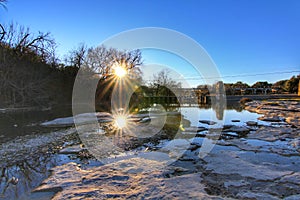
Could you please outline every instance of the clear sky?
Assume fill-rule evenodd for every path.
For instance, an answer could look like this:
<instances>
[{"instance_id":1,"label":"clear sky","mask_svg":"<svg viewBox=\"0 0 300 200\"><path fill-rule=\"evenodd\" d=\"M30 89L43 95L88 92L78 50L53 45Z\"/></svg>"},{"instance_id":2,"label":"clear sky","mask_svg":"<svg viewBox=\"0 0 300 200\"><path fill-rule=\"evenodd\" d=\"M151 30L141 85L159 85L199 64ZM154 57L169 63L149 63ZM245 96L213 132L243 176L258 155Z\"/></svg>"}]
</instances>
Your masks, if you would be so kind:
<instances>
[{"instance_id":1,"label":"clear sky","mask_svg":"<svg viewBox=\"0 0 300 200\"><path fill-rule=\"evenodd\" d=\"M130 29L144 27L160 27L172 29L184 33L195 40L204 47L216 64L225 82L235 82L239 80L252 84L257 80L273 82L282 79L287 79L300 72L287 73L291 71L300 71L300 0L209 0L205 1L199 0L153 0L149 1L93 0L80 1L62 0L8 0L7 10L0 9L0 22L6 24L13 21L30 27L33 32L42 31L50 31L58 44L58 52L61 57L80 43L84 42L89 46L95 46L111 36ZM191 77L195 74L182 66L183 61L179 61L167 55L157 55L152 52L144 52L144 62L155 62L172 66L186 77ZM194 80L191 84L195 85L199 82ZM236 75L252 75L250 76L234 76ZM255 76L253 74L265 74ZM263 73L276 72L272 74Z\"/></svg>"}]
</instances>

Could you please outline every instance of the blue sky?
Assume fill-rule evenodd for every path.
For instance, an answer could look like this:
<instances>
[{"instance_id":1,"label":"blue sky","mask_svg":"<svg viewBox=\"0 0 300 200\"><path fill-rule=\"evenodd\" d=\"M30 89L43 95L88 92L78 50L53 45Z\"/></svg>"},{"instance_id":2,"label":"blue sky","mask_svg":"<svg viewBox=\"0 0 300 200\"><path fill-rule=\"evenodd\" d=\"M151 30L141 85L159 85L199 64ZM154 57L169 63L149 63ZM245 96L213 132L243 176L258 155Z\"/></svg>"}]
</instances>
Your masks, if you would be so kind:
<instances>
[{"instance_id":1,"label":"blue sky","mask_svg":"<svg viewBox=\"0 0 300 200\"><path fill-rule=\"evenodd\" d=\"M173 29L187 35L195 40L204 47L216 64L225 82L234 82L241 80L251 84L258 80L273 82L281 79L285 79L300 73L281 73L292 71L300 71L300 0L209 0L205 1L199 0L191 1L180 0L148 1L118 1L114 0L108 1L89 0L85 1L57 0L8 0L7 10L0 9L0 23L16 22L30 27L33 32L42 31L50 31L58 44L58 54L62 56L83 41L89 46L95 46L111 36L130 29L144 27L160 27ZM172 66L187 78L193 76L195 72L186 69L191 67L184 67L184 61L179 61L168 55L145 52L144 57L145 62L153 62ZM245 76L251 74L263 74L270 72L282 72L255 76ZM238 77L228 77L228 75L241 75L245 75ZM197 85L198 81L193 80L190 84Z\"/></svg>"}]
</instances>

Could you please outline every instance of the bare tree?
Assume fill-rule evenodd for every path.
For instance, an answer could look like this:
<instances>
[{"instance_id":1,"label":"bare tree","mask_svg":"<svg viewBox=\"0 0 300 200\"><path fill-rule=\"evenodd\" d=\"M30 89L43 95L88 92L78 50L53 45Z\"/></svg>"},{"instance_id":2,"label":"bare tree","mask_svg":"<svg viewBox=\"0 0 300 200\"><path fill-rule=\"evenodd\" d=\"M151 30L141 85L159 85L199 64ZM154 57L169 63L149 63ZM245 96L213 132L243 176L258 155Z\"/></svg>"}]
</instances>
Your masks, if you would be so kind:
<instances>
[{"instance_id":1,"label":"bare tree","mask_svg":"<svg viewBox=\"0 0 300 200\"><path fill-rule=\"evenodd\" d=\"M169 95L170 91L170 90L174 89L181 88L181 83L176 81L170 77L170 71L166 69L165 69L153 75L153 81L154 82L150 83L150 88L154 89L157 96L158 95Z\"/></svg>"},{"instance_id":2,"label":"bare tree","mask_svg":"<svg viewBox=\"0 0 300 200\"><path fill-rule=\"evenodd\" d=\"M2 24L0 24L0 43L4 37L5 33L6 33L4 27L3 28ZM5 10L6 8L5 3L8 1L4 0L0 0L0 6L2 6Z\"/></svg>"},{"instance_id":3,"label":"bare tree","mask_svg":"<svg viewBox=\"0 0 300 200\"><path fill-rule=\"evenodd\" d=\"M49 100L51 94L46 89L50 83L52 70L50 66L56 62L55 53L55 41L50 37L50 33L45 34L40 32L36 36L23 26L19 26L14 24L10 24L4 37L0 44L0 84L1 102L7 105L20 106L28 104L43 104L48 98Z\"/></svg>"},{"instance_id":4,"label":"bare tree","mask_svg":"<svg viewBox=\"0 0 300 200\"><path fill-rule=\"evenodd\" d=\"M23 55L26 54L34 54L38 55L40 59L44 62L53 63L55 55L56 44L54 40L49 32L46 33L40 32L36 35L32 33L28 27L25 27L17 24L11 23L9 26L4 28L6 30L4 36L1 43L12 48L16 50L14 51Z\"/></svg>"},{"instance_id":5,"label":"bare tree","mask_svg":"<svg viewBox=\"0 0 300 200\"><path fill-rule=\"evenodd\" d=\"M75 67L79 68L84 64L87 54L88 49L86 45L84 43L80 43L77 48L74 49L69 52L68 55L65 56L65 61L66 65Z\"/></svg>"},{"instance_id":6,"label":"bare tree","mask_svg":"<svg viewBox=\"0 0 300 200\"><path fill-rule=\"evenodd\" d=\"M113 71L113 66L116 64L122 65L128 72L128 74L135 78L139 77L141 74L139 67L142 63L141 56L141 52L138 50L133 51L129 52L125 51L119 51L113 48L107 48L104 46L100 46L95 48L90 48L88 51L86 61L86 66L96 73L101 77L101 79L105 80L112 75Z\"/></svg>"}]
</instances>

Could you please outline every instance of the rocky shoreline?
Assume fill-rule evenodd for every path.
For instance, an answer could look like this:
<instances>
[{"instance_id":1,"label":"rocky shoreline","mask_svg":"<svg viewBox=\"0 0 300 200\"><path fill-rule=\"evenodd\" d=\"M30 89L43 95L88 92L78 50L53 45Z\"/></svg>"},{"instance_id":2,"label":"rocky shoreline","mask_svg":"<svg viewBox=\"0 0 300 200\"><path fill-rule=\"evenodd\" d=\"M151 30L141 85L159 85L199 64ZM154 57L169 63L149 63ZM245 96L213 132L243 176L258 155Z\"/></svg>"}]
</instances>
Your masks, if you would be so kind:
<instances>
[{"instance_id":1,"label":"rocky shoreline","mask_svg":"<svg viewBox=\"0 0 300 200\"><path fill-rule=\"evenodd\" d=\"M86 167L80 163L70 161L64 164L52 168L52 174L39 186L34 189L30 197L32 199L38 199L42 197L50 199L180 199L290 199L300 199L300 131L299 126L300 102L294 101L252 101L245 104L245 110L262 114L256 121L248 121L241 125L227 124L216 128L213 121L207 120L200 122L204 126L190 127L188 123L183 126L178 123L178 116L172 114L167 117L167 124L162 131L156 133L143 138L136 134L123 136L121 140L116 140L115 135L102 131L99 137L113 143L118 150L114 153L110 152L111 156L105 159L107 155L103 154L102 164ZM87 163L95 159L89 154L90 148L73 142L64 144L59 153L84 158ZM148 124L147 116L138 116L142 118L135 121L142 129L134 129L133 133L154 130ZM204 157L199 156L206 141L212 141L214 148ZM90 132L86 136L91 137L96 135ZM173 127L177 127L179 131L174 132ZM232 119L233 123L239 119Z\"/></svg>"}]
</instances>

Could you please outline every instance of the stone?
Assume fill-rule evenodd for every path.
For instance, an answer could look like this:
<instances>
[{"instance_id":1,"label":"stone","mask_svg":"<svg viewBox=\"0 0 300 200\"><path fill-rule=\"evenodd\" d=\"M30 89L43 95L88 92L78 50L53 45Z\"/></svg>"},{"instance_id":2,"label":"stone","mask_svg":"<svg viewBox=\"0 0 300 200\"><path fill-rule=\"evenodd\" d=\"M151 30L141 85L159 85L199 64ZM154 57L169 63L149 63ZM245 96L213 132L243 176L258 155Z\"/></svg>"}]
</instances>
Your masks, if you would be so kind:
<instances>
[{"instance_id":1,"label":"stone","mask_svg":"<svg viewBox=\"0 0 300 200\"><path fill-rule=\"evenodd\" d=\"M240 135L235 132L223 132L222 134L223 136L236 137L240 137L238 136Z\"/></svg>"},{"instance_id":2,"label":"stone","mask_svg":"<svg viewBox=\"0 0 300 200\"><path fill-rule=\"evenodd\" d=\"M41 126L46 127L69 127L74 125L74 122L73 117L68 117L66 118L58 118L51 121L44 122L40 124Z\"/></svg>"},{"instance_id":3,"label":"stone","mask_svg":"<svg viewBox=\"0 0 300 200\"><path fill-rule=\"evenodd\" d=\"M243 199L250 199L265 200L278 200L280 199L272 195L265 193L248 192L242 192L237 194L237 197Z\"/></svg>"},{"instance_id":4,"label":"stone","mask_svg":"<svg viewBox=\"0 0 300 200\"><path fill-rule=\"evenodd\" d=\"M82 148L81 145L73 145L75 146L70 146L62 149L58 152L61 154L77 154L81 152L87 148Z\"/></svg>"},{"instance_id":5,"label":"stone","mask_svg":"<svg viewBox=\"0 0 300 200\"><path fill-rule=\"evenodd\" d=\"M197 130L197 132L201 132L209 129L206 128L204 127L198 127Z\"/></svg>"},{"instance_id":6,"label":"stone","mask_svg":"<svg viewBox=\"0 0 300 200\"><path fill-rule=\"evenodd\" d=\"M258 119L263 121L274 122L279 122L283 120L279 117L277 116L261 116L263 117L259 117Z\"/></svg>"},{"instance_id":7,"label":"stone","mask_svg":"<svg viewBox=\"0 0 300 200\"><path fill-rule=\"evenodd\" d=\"M192 126L193 127L188 127L184 128L184 132L191 132L195 133L198 132L198 127Z\"/></svg>"},{"instance_id":8,"label":"stone","mask_svg":"<svg viewBox=\"0 0 300 200\"><path fill-rule=\"evenodd\" d=\"M174 176L169 178L165 177L165 173L166 165L161 162L140 158L129 158L131 159L122 160L109 164L103 166L90 168L87 170L76 171L76 163L68 163L64 165L55 167L51 176L45 180L43 182L40 186L34 189L33 192L51 191L51 188L62 188L53 198L54 200L59 199L70 199L76 197L99 199L115 198L122 199L152 199L172 199L180 197L182 199L220 199L219 197L212 195L208 195L205 190L205 186L202 182L201 174L196 173L178 176ZM177 167L169 170L179 173L185 172L187 170L181 167ZM128 175L128 170L135 172ZM82 182L82 177L86 178ZM75 196L80 193L81 196Z\"/></svg>"},{"instance_id":9,"label":"stone","mask_svg":"<svg viewBox=\"0 0 300 200\"><path fill-rule=\"evenodd\" d=\"M224 183L224 187L230 189L232 187L240 187L250 185L250 183L244 180L240 180L236 181L228 181Z\"/></svg>"},{"instance_id":10,"label":"stone","mask_svg":"<svg viewBox=\"0 0 300 200\"><path fill-rule=\"evenodd\" d=\"M259 124L257 122L253 121L247 121L246 124L248 126L257 126Z\"/></svg>"},{"instance_id":11,"label":"stone","mask_svg":"<svg viewBox=\"0 0 300 200\"><path fill-rule=\"evenodd\" d=\"M297 195L292 195L285 198L283 199L286 200L299 200L300 198L300 194L295 194Z\"/></svg>"},{"instance_id":12,"label":"stone","mask_svg":"<svg viewBox=\"0 0 300 200\"><path fill-rule=\"evenodd\" d=\"M239 134L239 135L243 135L249 133L250 130L246 127L242 126L233 126L230 128L223 131L226 132L235 132Z\"/></svg>"},{"instance_id":13,"label":"stone","mask_svg":"<svg viewBox=\"0 0 300 200\"><path fill-rule=\"evenodd\" d=\"M234 119L230 121L234 122L240 122L240 120L236 119Z\"/></svg>"},{"instance_id":14,"label":"stone","mask_svg":"<svg viewBox=\"0 0 300 200\"><path fill-rule=\"evenodd\" d=\"M199 120L200 123L210 125L214 125L218 123L210 120Z\"/></svg>"},{"instance_id":15,"label":"stone","mask_svg":"<svg viewBox=\"0 0 300 200\"><path fill-rule=\"evenodd\" d=\"M300 119L299 118L295 118L295 116L289 116L291 117L287 117L286 120L287 123L294 125L298 127L300 126Z\"/></svg>"},{"instance_id":16,"label":"stone","mask_svg":"<svg viewBox=\"0 0 300 200\"><path fill-rule=\"evenodd\" d=\"M229 129L235 125L229 124L225 124L227 125L223 125L223 130L228 129Z\"/></svg>"},{"instance_id":17,"label":"stone","mask_svg":"<svg viewBox=\"0 0 300 200\"><path fill-rule=\"evenodd\" d=\"M289 143L291 146L297 149L300 149L300 138L296 138L291 141Z\"/></svg>"},{"instance_id":18,"label":"stone","mask_svg":"<svg viewBox=\"0 0 300 200\"><path fill-rule=\"evenodd\" d=\"M263 153L259 154L254 152L247 153L245 156L245 152L241 151L242 152L230 151L229 148L231 147L226 147L228 150L224 151L218 150L219 151L210 152L209 156L204 157L204 161L207 163L204 167L206 171L210 171L210 173L214 173L220 175L218 176L225 175L230 176L234 174L241 177L255 179L259 181L272 181L291 174L292 172L292 168L289 170L284 169L281 165L277 164L276 167L272 167L276 161L272 160L275 158L279 161L278 156L272 154L267 158L271 159L267 161L271 164L266 164L266 161L261 163L262 162L257 161L257 157L263 156ZM288 158L282 156L280 161L288 162ZM246 155L248 156L245 158Z\"/></svg>"},{"instance_id":19,"label":"stone","mask_svg":"<svg viewBox=\"0 0 300 200\"><path fill-rule=\"evenodd\" d=\"M298 185L300 185L300 172L295 172L293 173L285 176L280 179L280 183L292 183Z\"/></svg>"},{"instance_id":20,"label":"stone","mask_svg":"<svg viewBox=\"0 0 300 200\"><path fill-rule=\"evenodd\" d=\"M146 123L151 121L151 118L149 117L145 117L143 118L138 122L142 123Z\"/></svg>"},{"instance_id":21,"label":"stone","mask_svg":"<svg viewBox=\"0 0 300 200\"><path fill-rule=\"evenodd\" d=\"M58 118L53 120L41 123L40 125L44 127L70 127L74 125L74 123L79 124L89 124L99 122L110 122L114 119L112 119L112 115L106 112L98 112L94 113L84 113L69 117L62 118Z\"/></svg>"}]
</instances>

